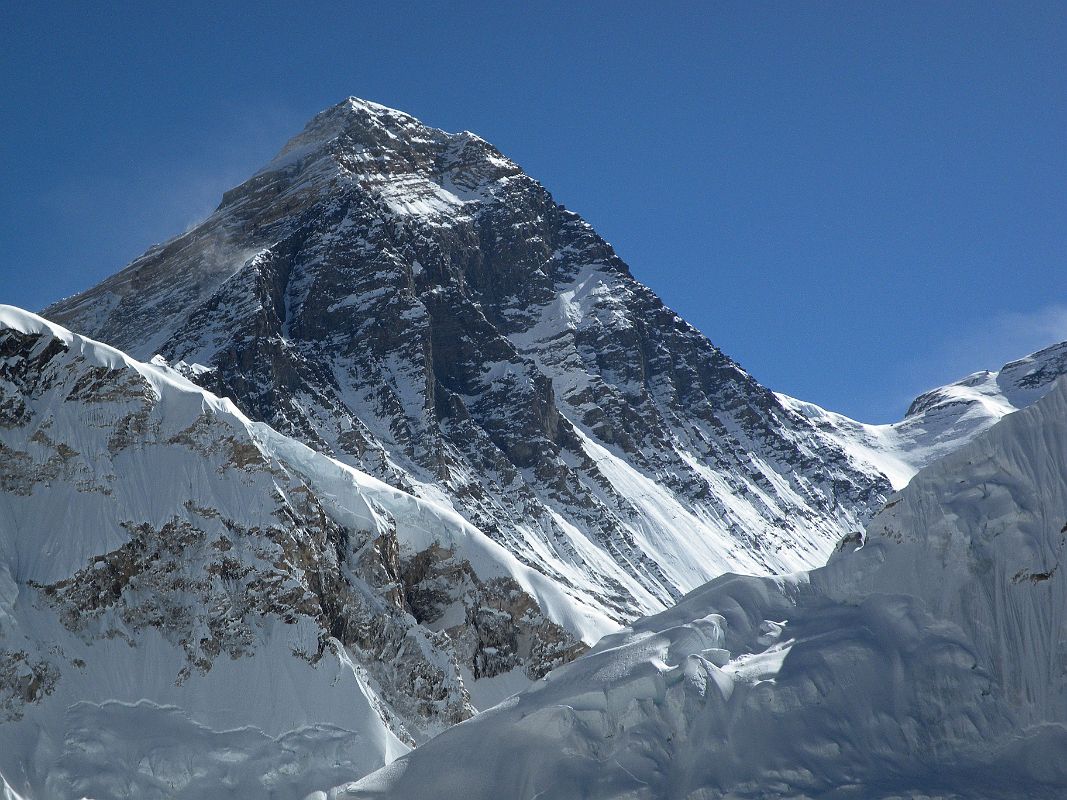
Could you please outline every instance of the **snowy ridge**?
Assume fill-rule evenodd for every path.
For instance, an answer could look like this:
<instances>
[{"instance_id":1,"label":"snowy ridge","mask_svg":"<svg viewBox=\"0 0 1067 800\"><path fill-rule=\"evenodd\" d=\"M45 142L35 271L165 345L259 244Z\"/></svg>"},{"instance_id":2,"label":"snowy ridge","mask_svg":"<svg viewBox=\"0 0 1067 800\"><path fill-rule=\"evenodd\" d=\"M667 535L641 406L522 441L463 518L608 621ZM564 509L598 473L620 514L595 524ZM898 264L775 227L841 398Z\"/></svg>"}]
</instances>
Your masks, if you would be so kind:
<instances>
[{"instance_id":1,"label":"snowy ridge","mask_svg":"<svg viewBox=\"0 0 1067 800\"><path fill-rule=\"evenodd\" d=\"M843 543L825 568L774 578L724 576L689 594L673 608L602 640L591 652L549 674L540 684L442 735L357 784L340 787L329 796L413 800L453 794L474 800L502 797L670 798L950 798L984 800L1062 797L1067 778L1067 578L1062 570L1067 549L1067 381L1061 380L1045 398L999 423L954 454L920 472L869 525L865 536Z\"/></svg>"},{"instance_id":2,"label":"snowy ridge","mask_svg":"<svg viewBox=\"0 0 1067 800\"><path fill-rule=\"evenodd\" d=\"M979 371L956 382L925 392L913 401L904 419L896 423L877 425L861 423L844 416L782 394L777 396L785 406L805 416L855 458L886 475L896 489L902 488L919 469L953 452L1007 415L1030 405L1052 389L1057 378L1067 373L1067 343L1059 343L1004 365L999 371Z\"/></svg>"},{"instance_id":3,"label":"snowy ridge","mask_svg":"<svg viewBox=\"0 0 1067 800\"><path fill-rule=\"evenodd\" d=\"M143 363L20 309L0 305L0 773L10 790L26 797L202 797L225 789L229 798L300 797L369 771L406 751L411 744L473 713L469 691L478 694L478 665L508 656L507 637L488 647L491 628L478 622L477 613L488 609L525 642L521 669L498 669L518 687L569 656L564 653L614 627L608 619L532 570L453 512L397 490L273 431L164 366ZM432 601L446 604L453 622L424 625L420 615ZM427 560L451 573L454 583L439 589ZM569 634L540 615L543 606L578 634Z\"/></svg>"}]
</instances>

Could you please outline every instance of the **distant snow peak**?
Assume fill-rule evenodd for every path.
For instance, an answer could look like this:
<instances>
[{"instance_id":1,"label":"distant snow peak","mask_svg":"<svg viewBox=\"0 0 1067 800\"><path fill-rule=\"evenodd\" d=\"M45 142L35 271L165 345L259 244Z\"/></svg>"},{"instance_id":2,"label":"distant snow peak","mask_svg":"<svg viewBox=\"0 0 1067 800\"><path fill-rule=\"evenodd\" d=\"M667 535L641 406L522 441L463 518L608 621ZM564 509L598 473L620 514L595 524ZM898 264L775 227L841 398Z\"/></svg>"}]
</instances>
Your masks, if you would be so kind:
<instances>
[{"instance_id":1,"label":"distant snow peak","mask_svg":"<svg viewBox=\"0 0 1067 800\"><path fill-rule=\"evenodd\" d=\"M784 395L778 397L785 405L804 415L854 457L886 475L896 489L902 488L922 468L955 451L1007 415L1031 405L1052 390L1057 380L1067 373L1067 346L1066 342L1052 345L1028 356L1008 363L998 371L983 370L922 394L911 403L903 420L891 424L877 425L865 424Z\"/></svg>"}]
</instances>

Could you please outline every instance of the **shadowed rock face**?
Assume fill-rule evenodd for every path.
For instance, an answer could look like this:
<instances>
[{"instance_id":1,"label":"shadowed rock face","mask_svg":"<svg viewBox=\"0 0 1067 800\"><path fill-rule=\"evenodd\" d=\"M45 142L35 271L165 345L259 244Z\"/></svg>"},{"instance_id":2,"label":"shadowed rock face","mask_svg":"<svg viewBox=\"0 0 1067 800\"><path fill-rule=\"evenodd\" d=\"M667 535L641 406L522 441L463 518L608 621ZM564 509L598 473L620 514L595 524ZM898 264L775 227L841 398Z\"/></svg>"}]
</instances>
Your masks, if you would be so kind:
<instances>
[{"instance_id":1,"label":"shadowed rock face","mask_svg":"<svg viewBox=\"0 0 1067 800\"><path fill-rule=\"evenodd\" d=\"M493 147L470 133L448 134L381 106L350 99L320 114L262 171L226 194L219 209L203 224L146 254L94 289L50 307L45 315L144 358L158 352L207 389L232 398L249 415L403 489L446 501L523 561L594 602L617 621L654 610L721 571L778 572L821 563L840 536L859 528L882 503L889 484L877 470L860 466L804 416L793 412L634 279L608 243Z\"/></svg>"}]
</instances>

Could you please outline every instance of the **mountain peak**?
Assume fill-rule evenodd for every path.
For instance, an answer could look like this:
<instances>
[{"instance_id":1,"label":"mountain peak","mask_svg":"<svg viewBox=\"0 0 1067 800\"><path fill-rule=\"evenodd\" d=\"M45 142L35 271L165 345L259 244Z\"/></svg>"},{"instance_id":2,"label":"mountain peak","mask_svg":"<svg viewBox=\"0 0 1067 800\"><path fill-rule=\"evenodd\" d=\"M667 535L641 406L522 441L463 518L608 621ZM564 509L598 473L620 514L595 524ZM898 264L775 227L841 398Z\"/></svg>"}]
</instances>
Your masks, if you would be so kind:
<instances>
[{"instance_id":1,"label":"mountain peak","mask_svg":"<svg viewBox=\"0 0 1067 800\"><path fill-rule=\"evenodd\" d=\"M281 172L303 172L327 156L330 173L338 166L344 174L359 180L387 178L391 181L413 174L441 185L451 182L453 172L459 170L465 173L455 185L465 191L479 189L501 177L518 174L521 170L488 142L469 131L452 133L427 125L408 113L352 96L315 115L256 176Z\"/></svg>"},{"instance_id":2,"label":"mountain peak","mask_svg":"<svg viewBox=\"0 0 1067 800\"><path fill-rule=\"evenodd\" d=\"M290 142L307 138L320 138L325 141L344 134L353 135L376 129L391 132L395 135L412 128L426 128L419 120L407 113L352 96L316 114L306 125L303 131Z\"/></svg>"},{"instance_id":3,"label":"mountain peak","mask_svg":"<svg viewBox=\"0 0 1067 800\"><path fill-rule=\"evenodd\" d=\"M320 113L326 113L337 110L363 110L376 114L384 112L388 114L410 117L407 113L395 108L369 100L352 95Z\"/></svg>"},{"instance_id":4,"label":"mountain peak","mask_svg":"<svg viewBox=\"0 0 1067 800\"><path fill-rule=\"evenodd\" d=\"M790 411L636 280L605 240L489 144L470 133L447 133L385 106L349 98L315 116L267 168L229 193L214 216L99 287L50 309L51 316L147 359L158 352L213 392L233 398L249 415L397 486L442 499L520 557L591 598L603 614L618 621L661 606L720 571L789 571L820 562L842 535L859 527L890 490L881 474L856 464L846 451L830 448L807 419Z\"/></svg>"}]
</instances>

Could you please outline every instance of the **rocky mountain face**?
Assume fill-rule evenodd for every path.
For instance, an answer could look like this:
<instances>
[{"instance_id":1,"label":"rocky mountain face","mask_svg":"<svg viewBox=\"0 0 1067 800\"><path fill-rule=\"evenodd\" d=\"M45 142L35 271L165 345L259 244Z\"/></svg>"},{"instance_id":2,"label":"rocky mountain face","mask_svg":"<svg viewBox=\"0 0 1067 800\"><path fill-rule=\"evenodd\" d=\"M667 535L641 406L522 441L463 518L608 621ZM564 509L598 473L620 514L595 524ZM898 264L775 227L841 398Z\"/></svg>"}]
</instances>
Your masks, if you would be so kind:
<instances>
[{"instance_id":1,"label":"rocky mountain face","mask_svg":"<svg viewBox=\"0 0 1067 800\"><path fill-rule=\"evenodd\" d=\"M572 658L612 625L607 618L528 568L452 511L399 491L245 417L232 403L206 392L163 365L145 364L18 309L0 305L0 774L12 790L30 797L218 797L221 786L233 797L300 797L368 772L475 711L470 694L482 679L518 670L526 684Z\"/></svg>"},{"instance_id":2,"label":"rocky mountain face","mask_svg":"<svg viewBox=\"0 0 1067 800\"><path fill-rule=\"evenodd\" d=\"M1043 397L922 471L872 520L864 535L843 543L824 568L780 577L723 576L685 596L675 607L604 638L591 652L553 672L540 683L344 790L344 797L409 800L445 795L481 800L500 797L668 798L864 798L868 800L1025 800L1062 798L1067 781L1067 588L1067 382L1061 380ZM1009 365L1005 381L1036 392L1041 373L1034 359Z\"/></svg>"},{"instance_id":3,"label":"rocky mountain face","mask_svg":"<svg viewBox=\"0 0 1067 800\"><path fill-rule=\"evenodd\" d=\"M48 308L46 316L145 359L158 353L196 383L232 400L249 416L408 492L449 505L517 558L619 622L662 608L682 593L727 570L768 573L817 565L842 535L861 529L891 489L877 468L850 453L833 433L767 390L638 282L608 244L511 161L474 134L437 131L400 112L352 98L320 114L259 173L228 193L206 222L146 254L98 287Z\"/></svg>"}]
</instances>

